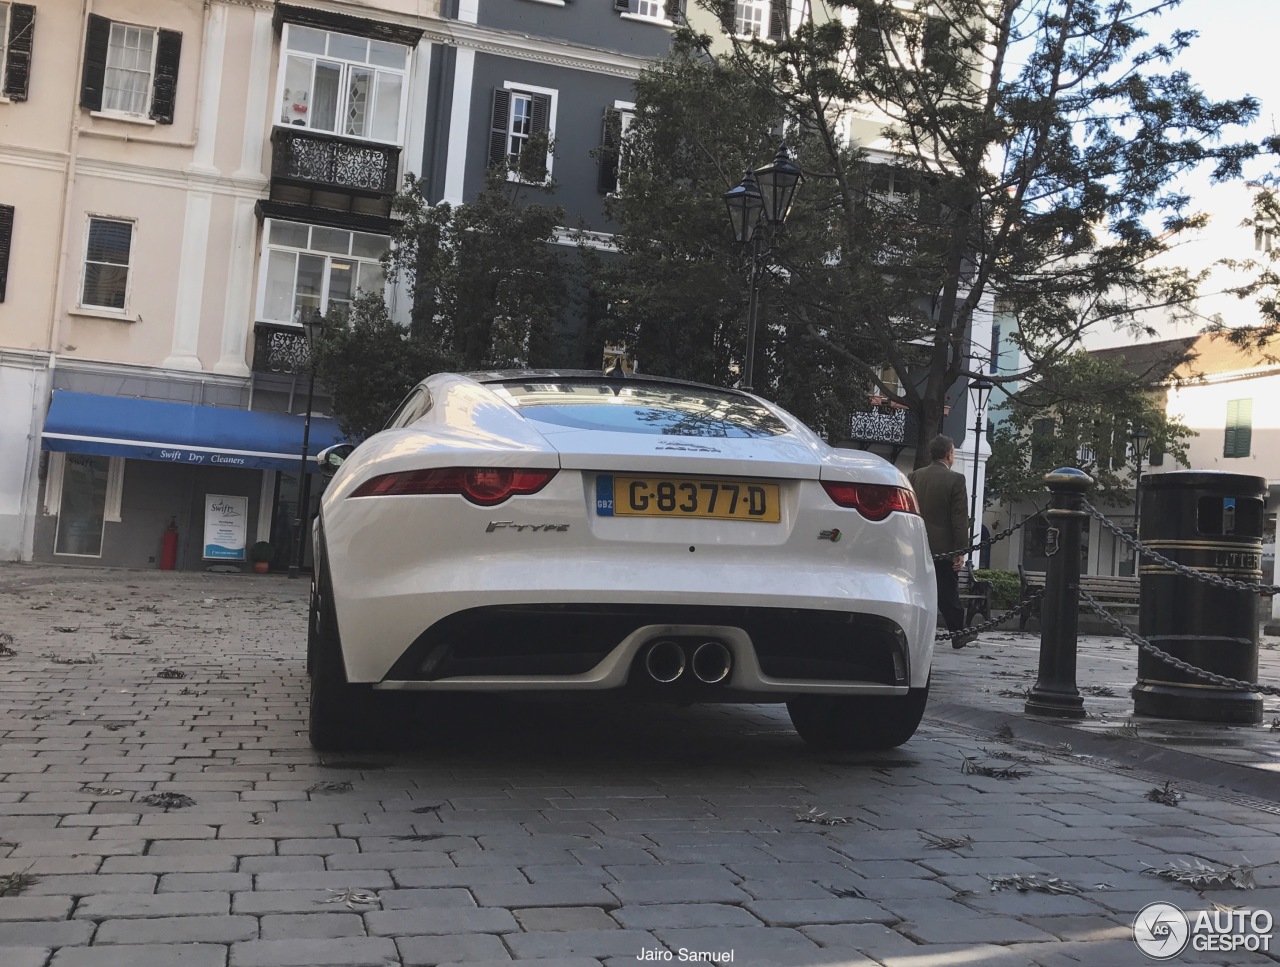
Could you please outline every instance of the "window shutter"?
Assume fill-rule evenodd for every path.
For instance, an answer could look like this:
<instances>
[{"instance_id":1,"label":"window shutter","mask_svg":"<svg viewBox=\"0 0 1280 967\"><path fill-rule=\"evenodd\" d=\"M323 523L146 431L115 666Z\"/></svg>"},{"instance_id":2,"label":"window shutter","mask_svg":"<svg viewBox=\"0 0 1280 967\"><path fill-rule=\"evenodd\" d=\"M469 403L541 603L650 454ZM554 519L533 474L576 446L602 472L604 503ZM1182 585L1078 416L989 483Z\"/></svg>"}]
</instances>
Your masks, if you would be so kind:
<instances>
[{"instance_id":1,"label":"window shutter","mask_svg":"<svg viewBox=\"0 0 1280 967\"><path fill-rule=\"evenodd\" d=\"M507 166L507 155L509 131L508 127L510 114L510 93L504 89L495 88L493 92L491 115L491 129L488 159L489 166L496 165Z\"/></svg>"},{"instance_id":2,"label":"window shutter","mask_svg":"<svg viewBox=\"0 0 1280 967\"><path fill-rule=\"evenodd\" d=\"M94 14L89 14L85 44L80 103L80 107L95 111L101 110L111 23L110 19Z\"/></svg>"},{"instance_id":3,"label":"window shutter","mask_svg":"<svg viewBox=\"0 0 1280 967\"><path fill-rule=\"evenodd\" d=\"M857 63L867 65L883 59L883 51L882 38L879 21L873 8L861 6L858 10L858 20L854 30L854 44Z\"/></svg>"},{"instance_id":4,"label":"window shutter","mask_svg":"<svg viewBox=\"0 0 1280 967\"><path fill-rule=\"evenodd\" d=\"M735 34L736 28L736 4L730 0L726 0L719 8L721 25L724 31L731 36Z\"/></svg>"},{"instance_id":5,"label":"window shutter","mask_svg":"<svg viewBox=\"0 0 1280 967\"><path fill-rule=\"evenodd\" d=\"M607 108L604 115L602 143L599 155L598 190L603 194L608 194L617 190L618 182L618 169L622 112L612 108Z\"/></svg>"},{"instance_id":6,"label":"window shutter","mask_svg":"<svg viewBox=\"0 0 1280 967\"><path fill-rule=\"evenodd\" d=\"M1252 399L1228 401L1224 446L1224 457L1246 457L1250 455L1251 445Z\"/></svg>"},{"instance_id":7,"label":"window shutter","mask_svg":"<svg viewBox=\"0 0 1280 967\"><path fill-rule=\"evenodd\" d=\"M683 22L687 23L687 0L667 0L668 7L667 14L667 19L676 22Z\"/></svg>"},{"instance_id":8,"label":"window shutter","mask_svg":"<svg viewBox=\"0 0 1280 967\"><path fill-rule=\"evenodd\" d=\"M182 41L182 33L161 29L158 33L153 90L150 117L160 124L172 124L174 112Z\"/></svg>"},{"instance_id":9,"label":"window shutter","mask_svg":"<svg viewBox=\"0 0 1280 967\"><path fill-rule=\"evenodd\" d=\"M27 4L12 4L10 8L10 27L7 42L6 71L3 80L3 94L14 101L26 101L28 94L34 29L35 7Z\"/></svg>"},{"instance_id":10,"label":"window shutter","mask_svg":"<svg viewBox=\"0 0 1280 967\"><path fill-rule=\"evenodd\" d=\"M923 37L923 55L922 60L924 68L933 74L945 74L948 67L950 26L947 20L939 17L931 17L926 22Z\"/></svg>"},{"instance_id":11,"label":"window shutter","mask_svg":"<svg viewBox=\"0 0 1280 967\"><path fill-rule=\"evenodd\" d=\"M0 205L0 303L4 302L7 284L7 276L12 237L12 232L15 210L13 206L7 205Z\"/></svg>"},{"instance_id":12,"label":"window shutter","mask_svg":"<svg viewBox=\"0 0 1280 967\"><path fill-rule=\"evenodd\" d=\"M768 40L779 41L785 39L788 29L788 7L787 0L773 0L770 4Z\"/></svg>"},{"instance_id":13,"label":"window shutter","mask_svg":"<svg viewBox=\"0 0 1280 967\"><path fill-rule=\"evenodd\" d=\"M531 125L533 134L549 135L549 119L551 103L551 96L544 94L534 94L532 98ZM522 161L522 169L532 172L537 178L545 179L547 172L546 140L543 140L543 154L541 158L528 158L528 169L524 168Z\"/></svg>"},{"instance_id":14,"label":"window shutter","mask_svg":"<svg viewBox=\"0 0 1280 967\"><path fill-rule=\"evenodd\" d=\"M632 8L632 0L613 0L613 7L616 12L631 12Z\"/></svg>"}]
</instances>

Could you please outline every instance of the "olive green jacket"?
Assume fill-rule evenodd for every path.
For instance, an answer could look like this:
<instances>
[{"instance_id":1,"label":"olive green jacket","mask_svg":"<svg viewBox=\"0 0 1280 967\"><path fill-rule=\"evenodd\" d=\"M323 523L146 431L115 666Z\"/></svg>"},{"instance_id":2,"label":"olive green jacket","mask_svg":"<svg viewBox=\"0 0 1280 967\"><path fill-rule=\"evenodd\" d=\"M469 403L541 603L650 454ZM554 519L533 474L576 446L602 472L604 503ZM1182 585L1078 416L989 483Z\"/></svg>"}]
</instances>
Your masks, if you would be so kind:
<instances>
[{"instance_id":1,"label":"olive green jacket","mask_svg":"<svg viewBox=\"0 0 1280 967\"><path fill-rule=\"evenodd\" d=\"M930 464L915 470L909 474L909 479L916 493L926 528L932 553L937 554L964 548L969 544L969 531L966 484L963 475L950 469L942 461L935 461Z\"/></svg>"}]
</instances>

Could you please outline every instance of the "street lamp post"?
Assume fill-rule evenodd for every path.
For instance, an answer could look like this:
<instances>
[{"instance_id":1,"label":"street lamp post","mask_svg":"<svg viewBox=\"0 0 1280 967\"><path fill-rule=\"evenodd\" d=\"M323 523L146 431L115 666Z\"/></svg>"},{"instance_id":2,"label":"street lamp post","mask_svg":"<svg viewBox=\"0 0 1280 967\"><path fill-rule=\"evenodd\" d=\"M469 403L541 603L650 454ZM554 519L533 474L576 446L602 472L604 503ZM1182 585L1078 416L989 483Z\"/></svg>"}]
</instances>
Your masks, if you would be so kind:
<instances>
[{"instance_id":1,"label":"street lamp post","mask_svg":"<svg viewBox=\"0 0 1280 967\"><path fill-rule=\"evenodd\" d=\"M978 482L979 451L983 425L984 407L987 399L994 386L993 382L981 375L967 385L974 403L974 448L971 499L970 527L976 544L981 540L981 527L977 514ZM973 564L973 549L969 553L969 565Z\"/></svg>"},{"instance_id":2,"label":"street lamp post","mask_svg":"<svg viewBox=\"0 0 1280 967\"><path fill-rule=\"evenodd\" d=\"M768 252L769 233L780 233L790 210L796 190L803 179L802 171L791 159L785 140L780 146L773 163L746 173L741 183L723 194L736 240L752 245L746 352L743 368L742 389L753 391L755 350L758 315L758 290L763 268L763 258Z\"/></svg>"},{"instance_id":3,"label":"street lamp post","mask_svg":"<svg viewBox=\"0 0 1280 967\"><path fill-rule=\"evenodd\" d=\"M1133 430L1131 434L1136 461L1134 526L1135 537L1138 533L1140 522L1141 496L1141 481L1143 462L1150 445L1150 433L1143 425L1139 424Z\"/></svg>"},{"instance_id":4,"label":"street lamp post","mask_svg":"<svg viewBox=\"0 0 1280 967\"><path fill-rule=\"evenodd\" d=\"M294 523L295 529L295 540L287 576L292 579L298 577L303 556L305 537L304 521L307 517L309 499L308 474L308 458L311 417L314 400L315 372L315 355L318 342L326 321L317 308L304 326L308 349L308 365L309 371L306 410L304 418L304 429L300 460L296 511Z\"/></svg>"}]
</instances>

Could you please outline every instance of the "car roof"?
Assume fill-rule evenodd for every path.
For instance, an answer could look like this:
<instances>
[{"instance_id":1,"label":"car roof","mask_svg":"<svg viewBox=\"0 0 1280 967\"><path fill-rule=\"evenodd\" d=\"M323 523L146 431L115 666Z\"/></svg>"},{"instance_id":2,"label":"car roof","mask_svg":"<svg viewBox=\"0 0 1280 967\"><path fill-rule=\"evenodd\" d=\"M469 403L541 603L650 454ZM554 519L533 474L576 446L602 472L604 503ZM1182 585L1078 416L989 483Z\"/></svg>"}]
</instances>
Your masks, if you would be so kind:
<instances>
[{"instance_id":1,"label":"car roof","mask_svg":"<svg viewBox=\"0 0 1280 967\"><path fill-rule=\"evenodd\" d=\"M750 395L738 389L671 377L646 374L631 374L623 376L612 376L605 372L593 370L553 369L513 369L463 373L459 374L482 384L510 382L526 379L551 379L595 381L617 380L627 383L651 383L705 390L713 390L721 393L741 395L750 399Z\"/></svg>"}]
</instances>

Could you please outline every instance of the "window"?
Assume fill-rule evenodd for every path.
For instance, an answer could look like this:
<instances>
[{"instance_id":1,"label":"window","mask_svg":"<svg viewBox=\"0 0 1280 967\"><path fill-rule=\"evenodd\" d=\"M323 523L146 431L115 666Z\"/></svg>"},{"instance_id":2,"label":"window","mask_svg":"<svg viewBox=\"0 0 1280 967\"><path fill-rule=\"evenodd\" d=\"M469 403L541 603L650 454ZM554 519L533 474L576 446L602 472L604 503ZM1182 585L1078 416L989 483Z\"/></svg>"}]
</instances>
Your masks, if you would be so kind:
<instances>
[{"instance_id":1,"label":"window","mask_svg":"<svg viewBox=\"0 0 1280 967\"><path fill-rule=\"evenodd\" d=\"M0 79L3 83L0 92L12 101L23 101L27 99L35 20L35 7L28 4L0 2Z\"/></svg>"},{"instance_id":2,"label":"window","mask_svg":"<svg viewBox=\"0 0 1280 967\"><path fill-rule=\"evenodd\" d=\"M53 500L47 500L47 508L58 515L54 554L91 557L101 557L104 523L109 520L119 521L124 458L74 453L57 453L52 455L46 487L56 495Z\"/></svg>"},{"instance_id":3,"label":"window","mask_svg":"<svg viewBox=\"0 0 1280 967\"><path fill-rule=\"evenodd\" d=\"M544 144L540 145L540 155L535 158L525 158L523 154L535 135L545 135L549 140L554 134L557 91L508 83L493 92L488 163L512 169L517 168L532 180L544 180L550 176L553 157ZM512 170L510 177L514 179L519 176Z\"/></svg>"},{"instance_id":4,"label":"window","mask_svg":"<svg viewBox=\"0 0 1280 967\"><path fill-rule=\"evenodd\" d=\"M936 71L942 67L947 53L950 29L947 21L940 18L921 18L910 13L862 7L860 11L855 36L855 45L858 61L864 66L880 65L912 72L923 70Z\"/></svg>"},{"instance_id":5,"label":"window","mask_svg":"<svg viewBox=\"0 0 1280 967\"><path fill-rule=\"evenodd\" d=\"M1223 455L1227 458L1249 457L1251 448L1252 398L1228 401Z\"/></svg>"},{"instance_id":6,"label":"window","mask_svg":"<svg viewBox=\"0 0 1280 967\"><path fill-rule=\"evenodd\" d=\"M86 35L80 105L90 110L132 117L149 117L158 123L169 124L173 122L182 37L180 32L116 22L90 13Z\"/></svg>"},{"instance_id":7,"label":"window","mask_svg":"<svg viewBox=\"0 0 1280 967\"><path fill-rule=\"evenodd\" d=\"M401 144L409 50L405 45L286 23L282 42L286 52L281 67L278 102L280 107L277 123L359 139Z\"/></svg>"},{"instance_id":8,"label":"window","mask_svg":"<svg viewBox=\"0 0 1280 967\"><path fill-rule=\"evenodd\" d=\"M615 101L613 107L605 109L602 142L598 160L599 164L598 190L605 194L616 193L625 178L626 160L624 151L626 136L635 117L634 103Z\"/></svg>"},{"instance_id":9,"label":"window","mask_svg":"<svg viewBox=\"0 0 1280 967\"><path fill-rule=\"evenodd\" d=\"M300 324L316 310L329 317L345 318L357 291L380 292L386 287L380 259L389 249L390 239L384 236L277 220L267 220L259 318L264 320Z\"/></svg>"},{"instance_id":10,"label":"window","mask_svg":"<svg viewBox=\"0 0 1280 967\"><path fill-rule=\"evenodd\" d=\"M732 7L725 9L725 18L723 25L726 31L736 36L747 38L765 38L776 41L784 38L787 32L788 6L787 0L736 0Z\"/></svg>"},{"instance_id":11,"label":"window","mask_svg":"<svg viewBox=\"0 0 1280 967\"><path fill-rule=\"evenodd\" d=\"M639 19L649 20L659 23L668 24L677 18L683 18L685 10L685 0L614 0L614 9L623 15Z\"/></svg>"},{"instance_id":12,"label":"window","mask_svg":"<svg viewBox=\"0 0 1280 967\"><path fill-rule=\"evenodd\" d=\"M4 302L6 293L8 266L12 240L12 234L15 210L13 206L7 205L0 205L0 303Z\"/></svg>"},{"instance_id":13,"label":"window","mask_svg":"<svg viewBox=\"0 0 1280 967\"><path fill-rule=\"evenodd\" d=\"M87 236L82 289L80 306L124 311L127 302L133 222L129 221L91 217Z\"/></svg>"}]
</instances>

